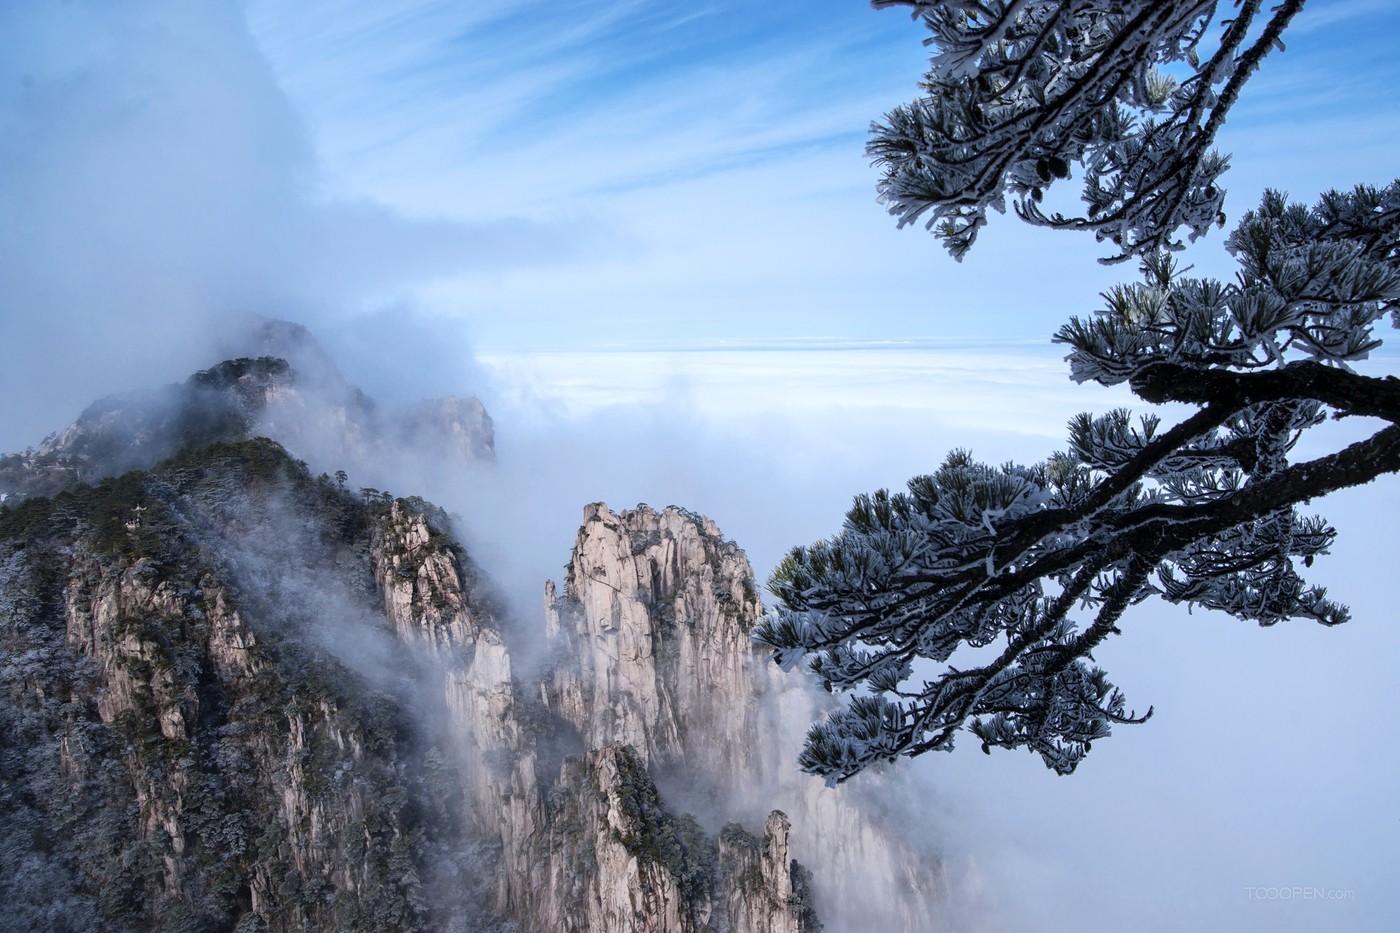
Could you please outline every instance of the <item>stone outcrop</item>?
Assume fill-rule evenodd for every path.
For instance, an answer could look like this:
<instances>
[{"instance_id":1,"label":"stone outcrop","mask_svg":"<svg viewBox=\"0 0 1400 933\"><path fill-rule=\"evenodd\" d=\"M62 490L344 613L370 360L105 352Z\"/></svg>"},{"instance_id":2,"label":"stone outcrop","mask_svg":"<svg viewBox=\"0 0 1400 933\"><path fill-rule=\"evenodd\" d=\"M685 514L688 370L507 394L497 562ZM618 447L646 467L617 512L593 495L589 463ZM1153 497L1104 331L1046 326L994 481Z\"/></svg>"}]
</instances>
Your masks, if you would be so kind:
<instances>
[{"instance_id":1,"label":"stone outcrop","mask_svg":"<svg viewBox=\"0 0 1400 933\"><path fill-rule=\"evenodd\" d=\"M717 826L707 831L692 815L671 811L657 785L658 775L693 768L704 786L754 772L747 743L756 735L749 672L759 661L747 637L759 610L751 572L741 551L708 520L677 510L612 513L600 504L587 508L565 593L548 606L549 666L533 678L514 675L505 639L469 595L472 574L463 554L419 512L394 502L376 531L375 567L386 613L400 636L431 651L443 666L446 702L472 825L499 855L491 908L534 929L634 931L752 930L797 933L819 929L809 884L793 887L793 875L808 876L789 856L786 817L770 817L761 853L722 847ZM730 837L746 834L735 824Z\"/></svg>"},{"instance_id":2,"label":"stone outcrop","mask_svg":"<svg viewBox=\"0 0 1400 933\"><path fill-rule=\"evenodd\" d=\"M435 459L449 463L493 460L495 455L493 421L480 400L474 397L449 396L415 403L393 418L394 432L403 446L422 450Z\"/></svg>"},{"instance_id":3,"label":"stone outcrop","mask_svg":"<svg viewBox=\"0 0 1400 933\"><path fill-rule=\"evenodd\" d=\"M799 904L806 910L810 905L810 892L803 889L810 883L810 876L801 864L789 858L789 834L791 823L783 812L775 810L767 817L762 838L752 836L737 824L728 824L719 836L718 860L727 880L723 906L729 930L733 933L795 933L812 927L814 911L792 910L790 905Z\"/></svg>"},{"instance_id":4,"label":"stone outcrop","mask_svg":"<svg viewBox=\"0 0 1400 933\"><path fill-rule=\"evenodd\" d=\"M757 734L751 669L757 659L749 635L761 609L748 560L733 542L725 541L712 521L673 508L658 512L643 508L617 515L600 503L586 506L562 598L551 581L545 590L547 635L559 645L558 653L576 662L554 668L549 700L551 709L578 729L590 747L616 740L631 745L644 760L663 769L699 767L716 783L753 774L752 743Z\"/></svg>"}]
</instances>

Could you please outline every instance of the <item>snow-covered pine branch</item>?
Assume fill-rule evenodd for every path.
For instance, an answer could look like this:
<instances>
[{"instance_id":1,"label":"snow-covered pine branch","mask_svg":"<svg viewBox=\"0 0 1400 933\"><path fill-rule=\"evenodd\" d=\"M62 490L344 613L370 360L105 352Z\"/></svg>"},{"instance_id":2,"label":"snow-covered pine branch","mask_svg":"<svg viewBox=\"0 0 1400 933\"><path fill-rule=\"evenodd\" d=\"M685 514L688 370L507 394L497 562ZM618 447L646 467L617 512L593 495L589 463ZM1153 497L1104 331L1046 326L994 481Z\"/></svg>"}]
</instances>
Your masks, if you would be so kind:
<instances>
[{"instance_id":1,"label":"snow-covered pine branch","mask_svg":"<svg viewBox=\"0 0 1400 933\"><path fill-rule=\"evenodd\" d=\"M935 473L910 480L907 491L859 496L838 536L791 551L769 583L780 604L755 633L787 665L810 653L810 667L829 689L852 692L847 704L810 732L800 767L840 782L873 763L953 747L956 734L967 727L984 747L1028 747L1059 773L1069 773L1114 724L1141 721L1090 655L1134 604L1150 596L1222 611L1266 626L1294 617L1335 626L1348 612L1298 573L1327 551L1336 533L1321 519L1295 510L1314 497L1400 471L1400 379L1359 375L1345 366L1380 344L1373 330L1400 305L1400 180L1385 188L1329 193L1310 209L1270 192L1229 239L1242 271L1234 283L1187 278L1159 253L1144 259L1142 283L1106 294L1104 309L1061 330L1075 379L1127 384L1148 403L1176 401L1199 409L1168 429L1153 414L1135 421L1124 409L1071 420L1068 450L1033 466L987 466L956 450ZM1376 433L1308 462L1291 462L1296 443L1330 414L1380 419ZM993 661L967 666L957 652L1000 646Z\"/></svg>"},{"instance_id":2,"label":"snow-covered pine branch","mask_svg":"<svg viewBox=\"0 0 1400 933\"><path fill-rule=\"evenodd\" d=\"M1212 148L1216 132L1246 83L1305 1L1241 0L1212 33L1218 0L872 0L875 7L903 5L930 31L931 64L920 86L924 94L873 123L866 153L883 169L878 196L902 226L922 220L959 260L973 244L991 209L1004 214L1008 194L1018 215L1032 224L1090 231L1116 248L1108 263L1181 246L1180 229L1193 241L1224 220L1221 178L1229 159ZM1057 181L1069 179L1076 164L1082 174L1082 215L1068 216L1042 209L1045 194Z\"/></svg>"}]
</instances>

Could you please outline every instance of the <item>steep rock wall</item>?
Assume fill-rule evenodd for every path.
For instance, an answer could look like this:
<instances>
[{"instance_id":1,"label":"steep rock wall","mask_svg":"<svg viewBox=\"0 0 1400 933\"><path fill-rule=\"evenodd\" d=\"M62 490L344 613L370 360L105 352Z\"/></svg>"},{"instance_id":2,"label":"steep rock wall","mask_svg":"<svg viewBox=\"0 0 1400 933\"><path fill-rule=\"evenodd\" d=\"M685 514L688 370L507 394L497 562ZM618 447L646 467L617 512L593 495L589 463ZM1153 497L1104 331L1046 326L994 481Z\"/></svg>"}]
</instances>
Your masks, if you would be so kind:
<instances>
[{"instance_id":1,"label":"steep rock wall","mask_svg":"<svg viewBox=\"0 0 1400 933\"><path fill-rule=\"evenodd\" d=\"M823 917L841 929L929 930L942 892L942 867L936 855L903 842L903 825L889 799L909 792L899 776L879 777L835 790L793 768L800 732L784 724L811 722L818 714L810 695L765 660L749 638L762 610L746 555L709 520L680 509L612 511L597 502L586 507L562 594L551 581L545 591L547 630L567 662L555 667L545 699L552 710L575 725L591 744L620 740L636 747L666 790L752 822L776 805L792 817L782 836L791 838L792 854L815 873L814 896ZM750 906L762 915L761 898Z\"/></svg>"},{"instance_id":2,"label":"steep rock wall","mask_svg":"<svg viewBox=\"0 0 1400 933\"><path fill-rule=\"evenodd\" d=\"M178 462L154 474L134 474L51 501L34 500L0 522L0 680L4 767L23 794L0 793L5 823L43 847L0 845L5 893L0 922L6 928L156 929L426 929L436 914L421 898L420 868L429 865L431 831L416 814L433 806L417 763L419 739L406 730L400 701L369 686L327 650L301 605L272 606L249 591L301 573L321 581L320 593L353 604L370 582L367 552L360 566L338 567L328 558L349 548L367 523L366 505L309 477L272 444L250 442ZM293 505L309 540L292 542L306 565L252 567L223 535L269 534L266 519Z\"/></svg>"},{"instance_id":3,"label":"steep rock wall","mask_svg":"<svg viewBox=\"0 0 1400 933\"><path fill-rule=\"evenodd\" d=\"M615 741L632 745L645 760L667 769L700 766L716 781L752 774L751 744L756 729L750 668L755 657L749 634L761 610L750 567L741 549L724 539L712 521L673 508L658 512L643 508L618 515L597 503L587 506L568 570L566 591L560 599L551 581L546 588L547 636L562 643L560 654L577 660L577 666L561 666L554 671L550 707L577 728L591 747Z\"/></svg>"}]
</instances>

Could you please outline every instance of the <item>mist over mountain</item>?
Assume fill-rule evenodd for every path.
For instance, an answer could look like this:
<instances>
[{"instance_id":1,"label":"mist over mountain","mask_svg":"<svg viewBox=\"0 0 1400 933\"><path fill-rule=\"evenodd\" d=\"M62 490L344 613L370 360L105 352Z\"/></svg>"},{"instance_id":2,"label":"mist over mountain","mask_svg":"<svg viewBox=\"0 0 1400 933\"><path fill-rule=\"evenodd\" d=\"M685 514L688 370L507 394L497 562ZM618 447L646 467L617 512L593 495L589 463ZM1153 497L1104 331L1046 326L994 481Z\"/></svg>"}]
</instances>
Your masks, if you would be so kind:
<instances>
[{"instance_id":1,"label":"mist over mountain","mask_svg":"<svg viewBox=\"0 0 1400 933\"><path fill-rule=\"evenodd\" d=\"M228 358L176 384L101 399L37 447L0 459L0 750L7 779L0 791L0 927L19 929L404 929L782 931L930 928L949 919L949 881L936 843L906 831L898 776L878 776L836 793L791 768L801 728L817 712L811 696L765 661L749 639L762 607L745 553L708 519L680 508L614 510L588 504L562 581L542 581L546 628L518 618L457 531L478 517L448 514L420 497L348 485L346 471L408 481L395 467L492 469L492 420L475 398L384 406L352 386L302 327L257 320Z\"/></svg>"},{"instance_id":2,"label":"mist over mountain","mask_svg":"<svg viewBox=\"0 0 1400 933\"><path fill-rule=\"evenodd\" d=\"M397 405L381 405L347 380L306 328L285 321L239 318L249 328L236 338L231 328L224 342L238 353L180 383L102 398L88 406L71 426L49 436L36 448L0 458L0 495L15 496L56 493L77 484L149 467L186 449L263 435L295 449L301 458L336 469L349 468L366 474L404 468L407 458L447 463L491 460L494 456L494 428L480 400L453 396Z\"/></svg>"}]
</instances>

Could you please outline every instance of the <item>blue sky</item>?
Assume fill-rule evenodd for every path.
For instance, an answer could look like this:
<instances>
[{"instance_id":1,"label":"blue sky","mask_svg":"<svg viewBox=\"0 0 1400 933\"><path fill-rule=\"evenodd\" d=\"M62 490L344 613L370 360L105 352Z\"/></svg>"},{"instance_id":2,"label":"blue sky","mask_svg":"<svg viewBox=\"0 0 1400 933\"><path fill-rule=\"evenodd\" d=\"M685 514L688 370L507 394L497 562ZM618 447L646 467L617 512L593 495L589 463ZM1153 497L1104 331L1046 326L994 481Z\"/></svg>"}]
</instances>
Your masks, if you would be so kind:
<instances>
[{"instance_id":1,"label":"blue sky","mask_svg":"<svg viewBox=\"0 0 1400 933\"><path fill-rule=\"evenodd\" d=\"M473 520L473 548L537 604L538 584L562 564L585 501L679 503L713 515L764 570L790 545L834 531L851 493L899 483L965 444L987 460L1036 460L1061 445L1066 417L1126 402L1124 395L1071 384L1047 335L1131 270L1098 266L1094 242L995 218L966 262L955 265L922 230L900 230L874 201L875 172L862 154L867 123L912 93L925 61L919 28L901 11L873 12L864 2L579 2L556 8L514 1L75 0L69 3L0 3L0 418L0 451L33 445L101 394L178 379L207 364L212 323L233 310L306 322L358 381L380 396L480 392L497 418L501 460L494 475L442 494ZM1400 733L1383 711L1394 707L1393 549L1382 536L1400 493L1393 478L1318 507L1342 528L1340 551L1313 572L1356 608L1356 621L1336 632L1291 627L1263 633L1219 617L1147 610L1106 660L1133 701L1158 705L1154 723L1103 742L1072 781L1057 780L1028 756L940 756L928 817L979 869L1007 928L1118 929L1367 929L1400 915L1391 869L1400 855L1392 777ZM1313 0L1246 90L1219 140L1234 156L1226 211L1238 217L1269 184L1307 200L1326 188L1400 175L1400 5L1390 0ZM1350 887L1358 897L1347 905L1248 903L1243 885ZM1188 253L1201 270L1230 275L1218 234Z\"/></svg>"},{"instance_id":2,"label":"blue sky","mask_svg":"<svg viewBox=\"0 0 1400 933\"><path fill-rule=\"evenodd\" d=\"M1028 230L1010 220L994 225L964 266L946 262L933 239L914 229L898 231L871 198L875 173L862 154L867 123L912 93L924 63L921 30L899 9L875 13L863 3L776 4L581 3L559 18L521 3L309 4L285 15L286 3L253 2L248 19L282 86L305 115L331 191L383 201L413 217L522 218L559 230L571 245L544 276L534 267L440 281L416 294L437 311L466 317L486 345L631 341L663 322L666 337L914 336L1043 336L1125 271L1094 267L1095 245L1086 238ZM1236 215L1255 202L1266 183L1309 198L1325 187L1387 179L1400 133L1392 91L1399 74L1390 37L1400 25L1400 10L1383 2L1315 2L1288 36L1289 51L1268 60L1224 131L1222 146L1239 154L1229 180ZM1203 261L1224 266L1217 239L1205 245Z\"/></svg>"},{"instance_id":3,"label":"blue sky","mask_svg":"<svg viewBox=\"0 0 1400 933\"><path fill-rule=\"evenodd\" d=\"M1043 338L1130 270L1099 267L1093 242L996 218L966 262L954 265L921 229L897 230L872 195L876 174L862 153L867 123L912 94L925 62L921 29L900 10L872 11L864 2L780 3L579 2L560 12L513 0L481 2L77 0L72 3L0 6L0 271L9 285L0 362L64 411L141 373L179 376L171 344L197 354L206 317L243 309L303 320L350 351L430 330L461 359L475 352L765 338ZM1384 0L1313 0L1234 110L1220 143L1235 154L1227 209L1237 217L1271 183L1307 199L1328 186L1389 181L1400 140L1394 43L1400 9ZM1201 269L1230 274L1217 235L1189 254ZM39 429L37 417L12 436Z\"/></svg>"}]
</instances>

